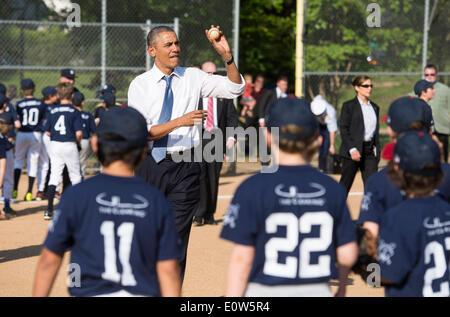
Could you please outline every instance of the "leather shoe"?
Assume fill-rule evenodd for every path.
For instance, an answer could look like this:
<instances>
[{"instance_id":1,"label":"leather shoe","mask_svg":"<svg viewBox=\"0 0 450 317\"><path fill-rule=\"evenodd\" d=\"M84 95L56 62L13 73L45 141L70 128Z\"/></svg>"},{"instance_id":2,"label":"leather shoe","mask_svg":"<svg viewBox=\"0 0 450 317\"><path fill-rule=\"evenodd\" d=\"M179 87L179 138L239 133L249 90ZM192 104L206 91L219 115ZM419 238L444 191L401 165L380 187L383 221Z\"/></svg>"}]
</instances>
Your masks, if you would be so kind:
<instances>
[{"instance_id":1,"label":"leather shoe","mask_svg":"<svg viewBox=\"0 0 450 317\"><path fill-rule=\"evenodd\" d=\"M215 216L212 215L204 217L203 222L206 225L215 225L216 223L214 219L214 217Z\"/></svg>"},{"instance_id":2,"label":"leather shoe","mask_svg":"<svg viewBox=\"0 0 450 317\"><path fill-rule=\"evenodd\" d=\"M193 219L193 224L196 226L201 226L202 224L202 217L196 216Z\"/></svg>"}]
</instances>

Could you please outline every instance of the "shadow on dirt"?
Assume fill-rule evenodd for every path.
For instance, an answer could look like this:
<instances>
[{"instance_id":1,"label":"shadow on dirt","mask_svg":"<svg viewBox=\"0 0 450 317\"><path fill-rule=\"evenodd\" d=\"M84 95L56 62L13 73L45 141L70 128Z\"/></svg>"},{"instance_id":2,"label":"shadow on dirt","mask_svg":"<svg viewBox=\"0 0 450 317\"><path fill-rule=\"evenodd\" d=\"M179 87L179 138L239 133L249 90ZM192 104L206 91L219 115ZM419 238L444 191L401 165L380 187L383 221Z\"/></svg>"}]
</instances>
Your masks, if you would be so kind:
<instances>
[{"instance_id":1,"label":"shadow on dirt","mask_svg":"<svg viewBox=\"0 0 450 317\"><path fill-rule=\"evenodd\" d=\"M38 244L40 245L33 245L10 250L0 250L0 263L26 258L32 257L40 255L42 248L42 244Z\"/></svg>"}]
</instances>

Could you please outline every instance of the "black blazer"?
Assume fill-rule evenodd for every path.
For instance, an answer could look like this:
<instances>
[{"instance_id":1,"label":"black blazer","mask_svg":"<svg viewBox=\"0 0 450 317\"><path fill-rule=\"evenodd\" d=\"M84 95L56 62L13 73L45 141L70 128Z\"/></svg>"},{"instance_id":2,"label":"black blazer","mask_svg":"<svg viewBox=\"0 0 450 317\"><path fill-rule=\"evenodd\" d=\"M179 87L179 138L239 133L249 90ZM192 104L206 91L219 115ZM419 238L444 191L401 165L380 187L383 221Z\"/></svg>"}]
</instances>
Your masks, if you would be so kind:
<instances>
[{"instance_id":1,"label":"black blazer","mask_svg":"<svg viewBox=\"0 0 450 317\"><path fill-rule=\"evenodd\" d=\"M232 99L217 98L217 118L218 128L221 129L223 136L223 149L225 153L226 147L226 142L228 138L232 136L236 139L236 135L226 135L226 127L231 127L236 128L238 125L238 115L236 110ZM199 102L199 110L207 110L207 106L203 107L203 98L201 98Z\"/></svg>"},{"instance_id":2,"label":"black blazer","mask_svg":"<svg viewBox=\"0 0 450 317\"><path fill-rule=\"evenodd\" d=\"M364 136L364 121L360 103L356 96L354 99L344 102L341 111L339 123L341 137L342 141L339 154L344 157L351 158L349 151L350 149L355 147L362 155ZM374 139L376 151L376 155L378 162L380 159L380 152L381 152L379 140L379 107L372 100L370 102L375 112L377 120L376 131L375 129Z\"/></svg>"},{"instance_id":3,"label":"black blazer","mask_svg":"<svg viewBox=\"0 0 450 317\"><path fill-rule=\"evenodd\" d=\"M265 117L269 111L270 106L277 98L276 88L268 90L266 92L262 94L257 103L255 107L258 114L258 118L261 119L265 119Z\"/></svg>"}]
</instances>

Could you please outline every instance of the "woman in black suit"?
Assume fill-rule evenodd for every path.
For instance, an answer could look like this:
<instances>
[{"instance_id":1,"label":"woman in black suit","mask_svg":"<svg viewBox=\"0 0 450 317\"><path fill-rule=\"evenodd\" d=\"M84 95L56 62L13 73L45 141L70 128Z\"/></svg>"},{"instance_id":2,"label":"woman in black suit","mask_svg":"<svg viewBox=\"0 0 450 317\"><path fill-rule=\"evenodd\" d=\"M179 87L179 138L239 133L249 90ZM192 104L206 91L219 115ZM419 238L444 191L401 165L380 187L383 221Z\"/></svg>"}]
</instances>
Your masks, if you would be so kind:
<instances>
[{"instance_id":1,"label":"woman in black suit","mask_svg":"<svg viewBox=\"0 0 450 317\"><path fill-rule=\"evenodd\" d=\"M362 75L353 79L352 84L356 93L356 97L343 103L339 123L342 141L340 149L340 155L342 159L342 173L340 183L344 185L348 193L353 183L356 174L360 169L364 185L372 174L376 173L378 169L378 164L380 157L379 130L378 120L379 116L379 108L374 102L369 99L373 88L371 79L367 76Z\"/></svg>"}]
</instances>

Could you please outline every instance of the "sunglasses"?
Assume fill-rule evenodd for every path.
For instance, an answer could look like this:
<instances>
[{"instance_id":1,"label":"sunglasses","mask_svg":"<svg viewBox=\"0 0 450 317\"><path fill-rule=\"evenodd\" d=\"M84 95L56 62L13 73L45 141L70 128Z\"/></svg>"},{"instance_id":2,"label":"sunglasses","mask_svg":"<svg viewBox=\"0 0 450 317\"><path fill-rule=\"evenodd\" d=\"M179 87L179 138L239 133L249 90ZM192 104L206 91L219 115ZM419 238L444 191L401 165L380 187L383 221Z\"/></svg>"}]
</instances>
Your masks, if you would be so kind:
<instances>
[{"instance_id":1,"label":"sunglasses","mask_svg":"<svg viewBox=\"0 0 450 317\"><path fill-rule=\"evenodd\" d=\"M425 77L434 76L436 76L436 74L434 73L432 74L424 74Z\"/></svg>"},{"instance_id":2,"label":"sunglasses","mask_svg":"<svg viewBox=\"0 0 450 317\"><path fill-rule=\"evenodd\" d=\"M361 87L368 88L370 88L368 87L373 88L373 85L371 84L369 85L358 85Z\"/></svg>"}]
</instances>

